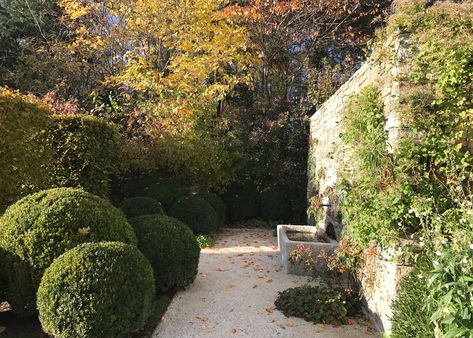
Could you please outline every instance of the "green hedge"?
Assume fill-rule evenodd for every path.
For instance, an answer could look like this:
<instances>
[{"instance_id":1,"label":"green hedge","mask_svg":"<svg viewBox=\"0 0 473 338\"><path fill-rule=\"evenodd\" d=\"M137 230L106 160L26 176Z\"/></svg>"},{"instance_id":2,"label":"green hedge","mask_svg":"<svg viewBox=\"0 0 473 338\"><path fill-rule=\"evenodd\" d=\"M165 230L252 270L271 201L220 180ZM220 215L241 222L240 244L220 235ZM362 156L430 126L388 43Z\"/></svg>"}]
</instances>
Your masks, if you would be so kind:
<instances>
[{"instance_id":1,"label":"green hedge","mask_svg":"<svg viewBox=\"0 0 473 338\"><path fill-rule=\"evenodd\" d=\"M128 223L121 211L112 206L109 202L82 190L70 188L57 188L36 193L26 197L9 207L0 219L0 246L7 252L8 276L7 297L15 313L21 316L27 316L35 313L35 294L44 270L60 255L66 251L84 242L119 241L135 245L137 241L132 228Z\"/></svg>"},{"instance_id":2,"label":"green hedge","mask_svg":"<svg viewBox=\"0 0 473 338\"><path fill-rule=\"evenodd\" d=\"M261 215L264 220L276 220L285 221L289 219L290 215L290 204L288 195L287 190L283 188L278 186L272 186L264 190L261 194Z\"/></svg>"},{"instance_id":3,"label":"green hedge","mask_svg":"<svg viewBox=\"0 0 473 338\"><path fill-rule=\"evenodd\" d=\"M48 128L52 123L48 107L44 106L31 98L0 87L0 214L5 210L7 206L29 193L48 186L49 176L49 166L51 162L51 155L44 143L40 142L38 138L44 130Z\"/></svg>"},{"instance_id":4,"label":"green hedge","mask_svg":"<svg viewBox=\"0 0 473 338\"><path fill-rule=\"evenodd\" d=\"M143 215L164 214L164 210L159 202L149 197L134 197L122 201L119 207L125 214L129 218L137 217Z\"/></svg>"},{"instance_id":5,"label":"green hedge","mask_svg":"<svg viewBox=\"0 0 473 338\"><path fill-rule=\"evenodd\" d=\"M196 276L199 261L200 249L196 239L191 230L184 224L180 221L174 218L162 215L146 215L129 220L133 227L138 238L138 245L140 250L150 262L155 273L156 289L164 292L175 287L183 288L193 282Z\"/></svg>"},{"instance_id":6,"label":"green hedge","mask_svg":"<svg viewBox=\"0 0 473 338\"><path fill-rule=\"evenodd\" d=\"M208 202L214 209L216 211L218 220L218 225L220 226L224 225L226 216L226 207L224 202L218 195L214 193L207 192L205 193L200 193L196 196L200 198L201 198Z\"/></svg>"},{"instance_id":7,"label":"green hedge","mask_svg":"<svg viewBox=\"0 0 473 338\"><path fill-rule=\"evenodd\" d=\"M117 126L113 124L92 116L82 116L54 115L54 125L47 131L46 141L54 152L54 159L53 185L60 187L82 187L87 191L103 197L108 196L110 176L117 173L120 141L120 134Z\"/></svg>"},{"instance_id":8,"label":"green hedge","mask_svg":"<svg viewBox=\"0 0 473 338\"><path fill-rule=\"evenodd\" d=\"M218 223L217 214L210 204L201 198L195 197L186 197L181 199L173 205L169 212L169 215L178 219L191 228L195 235L202 234L207 234L214 233L218 228Z\"/></svg>"},{"instance_id":9,"label":"green hedge","mask_svg":"<svg viewBox=\"0 0 473 338\"><path fill-rule=\"evenodd\" d=\"M101 243L86 243L66 252L54 261L44 274L39 288L37 305L39 312L39 318L44 331L56 337L69 338L118 337L128 337L129 334L142 326L149 315L155 298L155 292L152 268L144 256L133 246L117 242L103 242Z\"/></svg>"},{"instance_id":10,"label":"green hedge","mask_svg":"<svg viewBox=\"0 0 473 338\"><path fill-rule=\"evenodd\" d=\"M260 201L260 196L256 188L251 184L243 184L235 183L228 187L224 195L224 199L227 209L227 218L232 222L243 221L257 217L259 213Z\"/></svg>"},{"instance_id":11,"label":"green hedge","mask_svg":"<svg viewBox=\"0 0 473 338\"><path fill-rule=\"evenodd\" d=\"M184 190L180 184L171 180L163 180L151 175L146 175L144 176L130 180L124 184L123 192L124 197L128 198L130 197L145 196L152 198L160 202L164 209L168 211L176 201L184 195Z\"/></svg>"}]
</instances>

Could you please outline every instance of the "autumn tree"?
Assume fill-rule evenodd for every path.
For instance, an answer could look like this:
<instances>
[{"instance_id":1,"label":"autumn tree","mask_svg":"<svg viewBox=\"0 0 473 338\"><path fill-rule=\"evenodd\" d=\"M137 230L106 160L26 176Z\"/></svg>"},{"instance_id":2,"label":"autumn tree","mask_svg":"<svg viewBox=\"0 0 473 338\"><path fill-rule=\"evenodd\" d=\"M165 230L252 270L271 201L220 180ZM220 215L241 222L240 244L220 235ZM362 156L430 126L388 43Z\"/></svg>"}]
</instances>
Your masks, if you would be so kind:
<instances>
[{"instance_id":1,"label":"autumn tree","mask_svg":"<svg viewBox=\"0 0 473 338\"><path fill-rule=\"evenodd\" d=\"M59 4L65 9L65 19L77 36L69 47L89 60L92 65L100 68L105 83L133 91L145 104L140 107L147 110L160 120L162 125L175 128L182 133L189 125L189 121L194 121L196 115L214 112L216 103L223 98L236 84L249 82L251 74L250 70L255 59L248 36L246 28L238 25L221 11L218 2L211 0L175 0L153 1L140 0L131 2L123 0L101 1L83 1L63 0Z\"/></svg>"}]
</instances>

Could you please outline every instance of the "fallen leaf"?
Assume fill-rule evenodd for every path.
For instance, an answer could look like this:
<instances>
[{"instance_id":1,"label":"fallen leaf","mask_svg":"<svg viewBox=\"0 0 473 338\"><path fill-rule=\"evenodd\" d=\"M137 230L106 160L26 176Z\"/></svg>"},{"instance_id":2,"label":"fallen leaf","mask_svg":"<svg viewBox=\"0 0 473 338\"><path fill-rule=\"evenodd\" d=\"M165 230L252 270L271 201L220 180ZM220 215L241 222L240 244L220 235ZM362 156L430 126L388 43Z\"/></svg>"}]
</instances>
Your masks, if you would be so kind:
<instances>
[{"instance_id":1,"label":"fallen leaf","mask_svg":"<svg viewBox=\"0 0 473 338\"><path fill-rule=\"evenodd\" d=\"M79 235L84 236L90 233L92 229L89 227L85 227L81 228L78 228L78 233Z\"/></svg>"},{"instance_id":2,"label":"fallen leaf","mask_svg":"<svg viewBox=\"0 0 473 338\"><path fill-rule=\"evenodd\" d=\"M290 322L288 324L287 322L287 327L291 328L295 326L294 323Z\"/></svg>"},{"instance_id":3,"label":"fallen leaf","mask_svg":"<svg viewBox=\"0 0 473 338\"><path fill-rule=\"evenodd\" d=\"M200 320L206 322L204 321L208 321L208 317L204 316L196 316L196 318Z\"/></svg>"},{"instance_id":4,"label":"fallen leaf","mask_svg":"<svg viewBox=\"0 0 473 338\"><path fill-rule=\"evenodd\" d=\"M272 283L273 281L273 279L270 279L266 280L266 283Z\"/></svg>"},{"instance_id":5,"label":"fallen leaf","mask_svg":"<svg viewBox=\"0 0 473 338\"><path fill-rule=\"evenodd\" d=\"M273 308L271 307L266 307L265 310L269 313L273 313Z\"/></svg>"},{"instance_id":6,"label":"fallen leaf","mask_svg":"<svg viewBox=\"0 0 473 338\"><path fill-rule=\"evenodd\" d=\"M236 334L237 333L237 329L236 328L232 328L231 332L233 333L231 334Z\"/></svg>"},{"instance_id":7,"label":"fallen leaf","mask_svg":"<svg viewBox=\"0 0 473 338\"><path fill-rule=\"evenodd\" d=\"M222 272L226 272L230 271L230 269L226 269L218 268L214 271Z\"/></svg>"},{"instance_id":8,"label":"fallen leaf","mask_svg":"<svg viewBox=\"0 0 473 338\"><path fill-rule=\"evenodd\" d=\"M255 284L253 287L253 289L258 287L259 286Z\"/></svg>"}]
</instances>

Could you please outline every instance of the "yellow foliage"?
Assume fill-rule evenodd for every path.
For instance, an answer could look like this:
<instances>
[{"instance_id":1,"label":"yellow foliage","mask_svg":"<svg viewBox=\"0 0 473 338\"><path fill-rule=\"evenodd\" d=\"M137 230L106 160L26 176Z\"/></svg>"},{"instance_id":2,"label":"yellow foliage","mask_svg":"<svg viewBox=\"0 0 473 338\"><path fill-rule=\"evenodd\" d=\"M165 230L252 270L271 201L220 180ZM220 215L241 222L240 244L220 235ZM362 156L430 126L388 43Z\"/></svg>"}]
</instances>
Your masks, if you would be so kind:
<instances>
[{"instance_id":1,"label":"yellow foliage","mask_svg":"<svg viewBox=\"0 0 473 338\"><path fill-rule=\"evenodd\" d=\"M204 111L220 100L238 83L250 83L252 66L259 61L253 50L246 28L239 25L221 11L219 2L214 0L137 0L132 2L124 0L93 1L89 0L61 0L60 4L65 10L65 22L75 29L77 39L69 46L87 56L107 58L103 61L112 69L105 79L107 83L118 84L142 93L157 103L153 109L159 117L171 116L178 117L191 116L197 112Z\"/></svg>"}]
</instances>

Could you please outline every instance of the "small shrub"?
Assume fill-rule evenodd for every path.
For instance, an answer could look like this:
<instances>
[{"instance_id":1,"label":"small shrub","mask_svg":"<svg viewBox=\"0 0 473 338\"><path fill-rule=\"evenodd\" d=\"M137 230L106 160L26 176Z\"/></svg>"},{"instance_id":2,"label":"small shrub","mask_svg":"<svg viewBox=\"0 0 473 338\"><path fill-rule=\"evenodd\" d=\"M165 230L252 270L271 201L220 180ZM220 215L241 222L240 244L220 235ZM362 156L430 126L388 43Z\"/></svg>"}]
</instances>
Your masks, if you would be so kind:
<instances>
[{"instance_id":1,"label":"small shrub","mask_svg":"<svg viewBox=\"0 0 473 338\"><path fill-rule=\"evenodd\" d=\"M303 286L287 289L279 293L275 304L276 308L282 312L287 317L292 316L299 317L316 324L320 323L335 324L345 324L347 321L347 317L349 305L340 291L325 287L319 286L314 287L309 285L303 285Z\"/></svg>"},{"instance_id":2,"label":"small shrub","mask_svg":"<svg viewBox=\"0 0 473 338\"><path fill-rule=\"evenodd\" d=\"M54 163L53 184L58 187L81 187L87 191L106 198L109 193L109 185L110 177L118 171L120 136L117 126L104 120L91 116L54 115L54 125L46 133L46 139L54 153Z\"/></svg>"},{"instance_id":3,"label":"small shrub","mask_svg":"<svg viewBox=\"0 0 473 338\"><path fill-rule=\"evenodd\" d=\"M228 218L231 222L244 221L258 216L260 203L260 197L255 187L250 184L232 184L227 190L224 195L224 199L227 209Z\"/></svg>"},{"instance_id":4,"label":"small shrub","mask_svg":"<svg viewBox=\"0 0 473 338\"><path fill-rule=\"evenodd\" d=\"M424 306L428 291L427 286L427 280L428 274L432 267L430 261L425 257L420 259L406 277L401 281L399 291L397 297L393 302L392 307L393 312L392 321L392 338L399 338L412 337L421 338L434 338L434 328L430 321L431 314L426 310Z\"/></svg>"},{"instance_id":5,"label":"small shrub","mask_svg":"<svg viewBox=\"0 0 473 338\"><path fill-rule=\"evenodd\" d=\"M214 241L215 241L215 236L212 234L208 235L198 235L197 234L196 239L201 249L207 248L212 246Z\"/></svg>"},{"instance_id":6,"label":"small shrub","mask_svg":"<svg viewBox=\"0 0 473 338\"><path fill-rule=\"evenodd\" d=\"M202 199L197 197L186 197L181 199L173 205L169 212L169 215L178 219L191 228L194 234L210 234L215 232L218 228L217 219L217 215L215 211L209 203Z\"/></svg>"},{"instance_id":7,"label":"small shrub","mask_svg":"<svg viewBox=\"0 0 473 338\"><path fill-rule=\"evenodd\" d=\"M159 202L151 198L147 197L133 197L135 198L130 198L123 201L122 202L119 207L125 214L127 218L131 218L144 215L164 214L164 210Z\"/></svg>"},{"instance_id":8,"label":"small shrub","mask_svg":"<svg viewBox=\"0 0 473 338\"><path fill-rule=\"evenodd\" d=\"M30 193L47 187L49 180L49 167L52 157L46 146L38 140L38 136L51 125L52 121L50 115L49 108L30 97L22 95L4 88L0 87L0 210L0 214L5 210L7 206Z\"/></svg>"},{"instance_id":9,"label":"small shrub","mask_svg":"<svg viewBox=\"0 0 473 338\"><path fill-rule=\"evenodd\" d=\"M213 193L201 193L196 196L205 200L213 207L217 214L218 221L218 225L220 226L224 225L226 213L226 207L224 202L223 201L217 194Z\"/></svg>"},{"instance_id":10,"label":"small shrub","mask_svg":"<svg viewBox=\"0 0 473 338\"><path fill-rule=\"evenodd\" d=\"M104 242L100 243L86 243L68 251L56 259L45 272L38 290L38 302L39 318L44 331L56 337L70 338L115 337L126 337L132 332L141 327L149 315L155 298L155 292L152 268L144 256L133 246L117 242Z\"/></svg>"},{"instance_id":11,"label":"small shrub","mask_svg":"<svg viewBox=\"0 0 473 338\"><path fill-rule=\"evenodd\" d=\"M72 248L85 242L118 241L135 245L137 241L132 228L127 222L122 213L105 200L79 189L69 188L57 188L39 192L24 198L8 208L5 213L0 219L0 246L7 252L8 276L7 297L15 313L21 316L27 316L35 313L35 294L44 271L59 255Z\"/></svg>"},{"instance_id":12,"label":"small shrub","mask_svg":"<svg viewBox=\"0 0 473 338\"><path fill-rule=\"evenodd\" d=\"M187 226L177 219L163 215L145 215L130 220L138 238L138 245L140 250L150 262L153 268L156 282L156 289L163 292L175 287L183 288L193 282L196 277L200 253L200 249L196 239L191 230Z\"/></svg>"},{"instance_id":13,"label":"small shrub","mask_svg":"<svg viewBox=\"0 0 473 338\"><path fill-rule=\"evenodd\" d=\"M161 203L161 204L165 210L169 210L174 203L184 195L182 186L175 182L170 180L160 180L153 176L143 176L137 179L131 180L125 184L124 191L125 197L129 197L146 196L152 198Z\"/></svg>"},{"instance_id":14,"label":"small shrub","mask_svg":"<svg viewBox=\"0 0 473 338\"><path fill-rule=\"evenodd\" d=\"M261 195L261 215L264 220L277 220L284 221L288 219L290 215L290 208L289 199L286 192L281 187L273 186L263 191Z\"/></svg>"}]
</instances>

